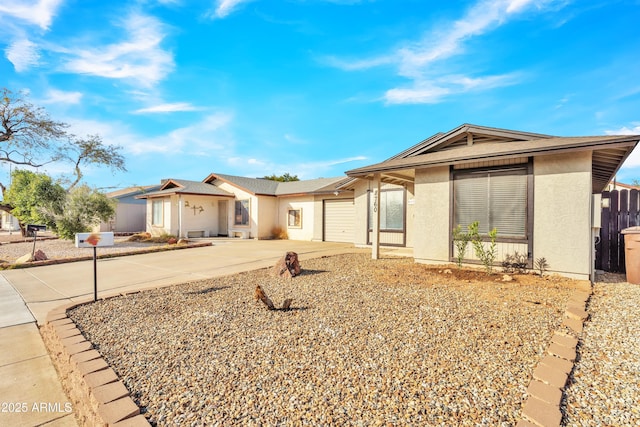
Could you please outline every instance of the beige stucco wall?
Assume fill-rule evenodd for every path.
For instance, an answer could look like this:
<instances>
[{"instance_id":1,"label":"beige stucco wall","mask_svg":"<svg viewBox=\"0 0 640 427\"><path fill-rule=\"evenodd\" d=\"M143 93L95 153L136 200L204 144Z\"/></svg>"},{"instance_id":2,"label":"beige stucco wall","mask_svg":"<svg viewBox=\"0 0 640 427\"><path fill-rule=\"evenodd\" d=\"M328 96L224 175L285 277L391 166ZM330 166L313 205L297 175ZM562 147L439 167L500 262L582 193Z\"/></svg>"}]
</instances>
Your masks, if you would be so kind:
<instances>
[{"instance_id":1,"label":"beige stucco wall","mask_svg":"<svg viewBox=\"0 0 640 427\"><path fill-rule=\"evenodd\" d=\"M218 202L212 197L192 195L182 195L178 197L181 212L177 216L179 221L181 216L182 224L180 237L189 237L188 231L204 231L206 236L215 236L218 232ZM176 230L180 228L179 225L176 225Z\"/></svg>"},{"instance_id":2,"label":"beige stucco wall","mask_svg":"<svg viewBox=\"0 0 640 427\"><path fill-rule=\"evenodd\" d=\"M258 217L258 197L242 190L230 184L224 182L217 186L223 190L235 195L235 199L229 199L228 206L229 204L229 234L233 236L233 230L249 230L249 236L253 238L257 237L258 233L258 229L256 220ZM250 200L250 225L235 225L235 201L238 200Z\"/></svg>"},{"instance_id":3,"label":"beige stucco wall","mask_svg":"<svg viewBox=\"0 0 640 427\"><path fill-rule=\"evenodd\" d=\"M413 241L414 257L417 262L430 263L438 263L449 262L449 211L450 201L449 166L416 170L415 183L415 199L413 219L413 233L416 237Z\"/></svg>"},{"instance_id":4,"label":"beige stucco wall","mask_svg":"<svg viewBox=\"0 0 640 427\"><path fill-rule=\"evenodd\" d=\"M256 205L258 222L257 223L257 233L254 237L261 239L267 239L271 238L273 234L272 231L276 223L278 212L278 201L276 197L272 196L259 196L259 199Z\"/></svg>"},{"instance_id":5,"label":"beige stucco wall","mask_svg":"<svg viewBox=\"0 0 640 427\"><path fill-rule=\"evenodd\" d=\"M279 199L278 220L277 225L286 230L290 240L299 240L308 241L313 240L314 234L315 212L315 202L313 196L301 196L297 197L283 197ZM288 227L288 213L289 209L301 209L302 222L301 227Z\"/></svg>"},{"instance_id":6,"label":"beige stucco wall","mask_svg":"<svg viewBox=\"0 0 640 427\"><path fill-rule=\"evenodd\" d=\"M591 172L591 151L536 157L534 161L534 238L533 246L534 259L545 257L550 267L549 271L586 280L591 272L591 206L592 193Z\"/></svg>"}]
</instances>

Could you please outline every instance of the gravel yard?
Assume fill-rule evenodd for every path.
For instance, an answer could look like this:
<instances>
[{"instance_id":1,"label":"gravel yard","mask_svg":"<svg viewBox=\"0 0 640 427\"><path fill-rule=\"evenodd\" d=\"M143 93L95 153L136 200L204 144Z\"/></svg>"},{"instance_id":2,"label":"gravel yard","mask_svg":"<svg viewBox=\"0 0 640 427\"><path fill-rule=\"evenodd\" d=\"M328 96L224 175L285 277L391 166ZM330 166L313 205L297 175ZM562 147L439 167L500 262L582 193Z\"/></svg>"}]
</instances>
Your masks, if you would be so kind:
<instances>
[{"instance_id":1,"label":"gravel yard","mask_svg":"<svg viewBox=\"0 0 640 427\"><path fill-rule=\"evenodd\" d=\"M64 259L82 257L92 257L93 253L91 248L76 248L74 241L59 239L50 239L44 240L38 239L35 244L35 250L42 250L49 259ZM8 263L12 263L21 256L32 253L34 246L33 239L21 237L18 233L10 236L6 234L0 236L0 264L4 262ZM111 247L102 247L98 249L98 255L111 254L120 254L141 251L167 246L165 243L154 243L132 242L127 241L127 237L116 237L114 240L115 245Z\"/></svg>"},{"instance_id":2,"label":"gravel yard","mask_svg":"<svg viewBox=\"0 0 640 427\"><path fill-rule=\"evenodd\" d=\"M273 278L266 269L114 298L74 309L69 315L123 380L147 418L154 425L495 425L515 425L533 369L541 358L555 329L560 325L567 299L574 289L585 283L556 277L514 276L515 281L501 282L502 275L487 276L480 272L445 270L413 263L410 258L389 258L373 262L367 254L354 254L303 261L303 274L291 280ZM291 311L270 311L254 298L254 287L259 284L278 307L285 298L294 298Z\"/></svg>"},{"instance_id":3,"label":"gravel yard","mask_svg":"<svg viewBox=\"0 0 640 427\"><path fill-rule=\"evenodd\" d=\"M640 426L640 286L622 282L625 276L618 276L618 282L597 282L588 309L591 318L586 322L579 349L579 357L565 394L564 409L565 417L564 424L568 426Z\"/></svg>"}]
</instances>

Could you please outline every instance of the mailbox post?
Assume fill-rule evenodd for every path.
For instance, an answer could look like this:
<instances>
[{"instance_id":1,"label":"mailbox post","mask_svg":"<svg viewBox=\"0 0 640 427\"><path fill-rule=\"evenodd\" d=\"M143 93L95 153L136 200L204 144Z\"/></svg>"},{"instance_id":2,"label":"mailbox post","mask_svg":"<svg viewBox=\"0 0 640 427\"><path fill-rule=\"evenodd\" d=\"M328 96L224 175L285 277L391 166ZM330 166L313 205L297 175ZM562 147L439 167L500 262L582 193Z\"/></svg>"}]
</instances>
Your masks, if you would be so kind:
<instances>
[{"instance_id":1,"label":"mailbox post","mask_svg":"<svg viewBox=\"0 0 640 427\"><path fill-rule=\"evenodd\" d=\"M75 246L79 248L93 248L94 285L94 302L97 301L97 247L106 247L114 245L114 236L113 232L103 232L99 233L77 233L75 237Z\"/></svg>"},{"instance_id":2,"label":"mailbox post","mask_svg":"<svg viewBox=\"0 0 640 427\"><path fill-rule=\"evenodd\" d=\"M33 259L35 255L35 248L37 237L37 232L40 231L46 231L46 226L42 225L28 224L26 228L27 232L27 233L32 232L34 237L33 243L32 256L31 258Z\"/></svg>"}]
</instances>

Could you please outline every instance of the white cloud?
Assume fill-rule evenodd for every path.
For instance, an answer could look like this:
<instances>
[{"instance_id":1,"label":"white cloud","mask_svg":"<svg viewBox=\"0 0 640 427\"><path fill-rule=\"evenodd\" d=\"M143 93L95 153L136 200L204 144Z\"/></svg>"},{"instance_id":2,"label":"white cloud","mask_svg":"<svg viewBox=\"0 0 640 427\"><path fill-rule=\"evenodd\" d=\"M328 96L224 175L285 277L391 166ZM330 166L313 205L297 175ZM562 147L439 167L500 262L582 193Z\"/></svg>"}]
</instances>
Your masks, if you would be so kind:
<instances>
[{"instance_id":1,"label":"white cloud","mask_svg":"<svg viewBox=\"0 0 640 427\"><path fill-rule=\"evenodd\" d=\"M354 60L346 60L338 58L334 56L326 56L320 59L320 61L332 67L341 69L347 71L353 71L371 68L384 65L393 64L397 61L394 56L381 56L368 59Z\"/></svg>"},{"instance_id":2,"label":"white cloud","mask_svg":"<svg viewBox=\"0 0 640 427\"><path fill-rule=\"evenodd\" d=\"M137 114L156 113L184 112L185 111L194 111L198 110L198 108L188 103L181 102L179 103L166 103L144 108L133 111Z\"/></svg>"},{"instance_id":3,"label":"white cloud","mask_svg":"<svg viewBox=\"0 0 640 427\"><path fill-rule=\"evenodd\" d=\"M460 19L445 23L425 33L419 40L407 44L391 53L375 57L348 61L330 57L325 61L330 65L346 70L358 70L391 64L397 68L397 74L410 80L411 84L404 87L398 87L387 90L383 98L388 104L409 103L437 103L449 95L476 90L484 90L514 84L519 77L516 73L475 77L462 75L446 69L445 60L464 53L465 43L472 38L479 36L504 24L518 14L522 14L533 8L540 10L554 3L561 3L566 0L481 0L468 9ZM440 65L438 71L434 69L436 65Z\"/></svg>"},{"instance_id":4,"label":"white cloud","mask_svg":"<svg viewBox=\"0 0 640 427\"><path fill-rule=\"evenodd\" d=\"M126 145L125 149L132 154L141 154L158 153L175 154L186 153L192 155L213 156L223 152L232 152L233 139L230 134L229 127L233 120L233 114L225 112L220 112L209 115L199 122L192 125L174 130L165 135L149 139L133 141Z\"/></svg>"},{"instance_id":5,"label":"white cloud","mask_svg":"<svg viewBox=\"0 0 640 427\"><path fill-rule=\"evenodd\" d=\"M465 93L490 89L515 84L520 78L518 74L513 73L511 74L498 75L475 78L462 75L451 75L431 80L415 80L414 86L406 88L396 88L388 90L384 96L384 100L389 104L432 104L440 102L448 95L459 93Z\"/></svg>"},{"instance_id":6,"label":"white cloud","mask_svg":"<svg viewBox=\"0 0 640 427\"><path fill-rule=\"evenodd\" d=\"M41 101L42 103L47 104L78 104L81 100L84 95L80 92L67 92L55 89L49 89L46 95L46 99Z\"/></svg>"},{"instance_id":7,"label":"white cloud","mask_svg":"<svg viewBox=\"0 0 640 427\"><path fill-rule=\"evenodd\" d=\"M624 126L618 129L612 130L605 130L605 134L610 135L640 135L640 122L632 122L630 127Z\"/></svg>"},{"instance_id":8,"label":"white cloud","mask_svg":"<svg viewBox=\"0 0 640 427\"><path fill-rule=\"evenodd\" d=\"M34 66L37 66L40 58L39 49L34 43L27 39L20 39L10 44L5 50L6 57L13 65L17 73L25 71Z\"/></svg>"},{"instance_id":9,"label":"white cloud","mask_svg":"<svg viewBox=\"0 0 640 427\"><path fill-rule=\"evenodd\" d=\"M633 122L628 126L624 126L620 128L616 129L609 130L605 130L605 134L610 135L640 135L640 122ZM636 168L640 167L640 143L626 159L622 167L622 168L627 170L631 168Z\"/></svg>"},{"instance_id":10,"label":"white cloud","mask_svg":"<svg viewBox=\"0 0 640 427\"><path fill-rule=\"evenodd\" d=\"M0 15L2 15L21 20L33 25L36 25L45 30L50 26L58 8L63 0L43 0L35 1L15 0L7 3L0 3Z\"/></svg>"},{"instance_id":11,"label":"white cloud","mask_svg":"<svg viewBox=\"0 0 640 427\"><path fill-rule=\"evenodd\" d=\"M109 78L130 80L135 84L145 87L150 87L156 84L174 69L173 55L169 52L162 49L160 45L165 36L163 25L160 21L152 17L138 14L132 14L123 21L122 25L126 33L126 39L120 42L101 46L80 47L63 50L70 57L63 66L66 71Z\"/></svg>"},{"instance_id":12,"label":"white cloud","mask_svg":"<svg viewBox=\"0 0 640 427\"><path fill-rule=\"evenodd\" d=\"M235 10L242 4L247 3L254 0L216 0L216 7L214 11L211 15L211 17L216 18L225 18Z\"/></svg>"}]
</instances>

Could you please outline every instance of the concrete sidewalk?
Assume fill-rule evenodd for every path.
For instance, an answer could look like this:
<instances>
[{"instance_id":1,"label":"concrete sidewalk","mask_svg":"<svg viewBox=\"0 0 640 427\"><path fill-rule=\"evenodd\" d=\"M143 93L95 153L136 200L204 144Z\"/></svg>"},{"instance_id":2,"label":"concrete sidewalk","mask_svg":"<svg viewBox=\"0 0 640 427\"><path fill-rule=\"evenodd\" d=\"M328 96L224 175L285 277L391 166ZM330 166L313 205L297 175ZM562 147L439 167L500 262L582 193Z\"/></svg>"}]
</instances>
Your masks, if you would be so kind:
<instances>
[{"instance_id":1,"label":"concrete sidewalk","mask_svg":"<svg viewBox=\"0 0 640 427\"><path fill-rule=\"evenodd\" d=\"M76 422L49 356L42 341L37 325L44 325L48 311L61 305L86 299L93 296L94 289L92 260L71 263L19 269L0 272L0 404L0 426L77 426ZM165 286L273 266L286 251L297 252L303 268L305 259L352 252L371 252L367 249L357 249L351 244L320 242L241 240L216 240L213 246L104 259L97 262L98 298L115 294Z\"/></svg>"}]
</instances>

